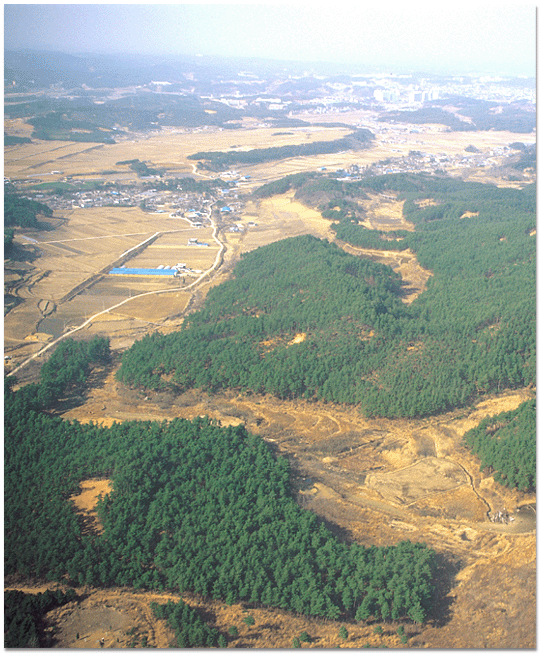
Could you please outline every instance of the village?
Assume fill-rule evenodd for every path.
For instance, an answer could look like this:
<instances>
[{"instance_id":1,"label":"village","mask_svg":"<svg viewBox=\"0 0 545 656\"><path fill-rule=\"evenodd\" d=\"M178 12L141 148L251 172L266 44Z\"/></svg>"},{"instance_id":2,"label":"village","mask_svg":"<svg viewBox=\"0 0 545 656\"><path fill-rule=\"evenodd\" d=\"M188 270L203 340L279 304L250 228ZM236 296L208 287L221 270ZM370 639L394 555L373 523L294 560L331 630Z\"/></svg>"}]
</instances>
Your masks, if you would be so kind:
<instances>
[{"instance_id":1,"label":"village","mask_svg":"<svg viewBox=\"0 0 545 656\"><path fill-rule=\"evenodd\" d=\"M138 207L147 213L158 214L168 214L169 218L187 220L193 227L198 228L209 224L209 216L212 209L217 209L224 218L232 217L243 208L235 186L218 189L216 197L207 192L197 193L180 191L180 187L172 189L148 188L149 183L140 184L136 183L127 185L112 183L90 189L85 187L92 182L82 179L77 180L64 178L63 182L71 184L73 189L63 189L59 194L54 185L50 192L36 193L29 189L25 189L24 196L48 205L55 212L84 208L117 207ZM5 178L5 185L12 182L9 178ZM24 181L16 180L12 181L17 185ZM82 190L74 190L80 185Z\"/></svg>"},{"instance_id":2,"label":"village","mask_svg":"<svg viewBox=\"0 0 545 656\"><path fill-rule=\"evenodd\" d=\"M100 207L139 207L147 213L168 214L170 218L185 218L196 228L206 222L206 216L214 206L219 209L224 219L233 216L243 208L239 193L248 183L250 176L241 174L239 170L229 170L210 180L225 185L216 190L216 198L206 192L200 193L182 192L183 185L163 185L161 176L155 176L150 180L130 182L106 182L97 179L72 176L61 177L58 183L47 183L43 173L41 179L32 179L33 186L28 188L29 179L5 179L6 184L11 183L20 188L27 197L45 204L55 211ZM520 150L533 145L534 141L509 144L486 149L469 145L461 152L429 152L425 150L428 140L419 140L417 134L429 136L430 126L370 124L367 120L363 127L373 130L377 140L391 152L391 156L369 164L354 163L344 168L331 170L340 180L354 182L366 177L395 173L446 173L463 176L463 172L507 166L520 156ZM536 172L521 172L516 178L529 182ZM51 175L62 175L62 171L52 171ZM319 167L319 171L328 171L328 167ZM414 149L421 144L424 148Z\"/></svg>"},{"instance_id":3,"label":"village","mask_svg":"<svg viewBox=\"0 0 545 656\"><path fill-rule=\"evenodd\" d=\"M402 154L402 146L408 142L400 130L399 136L390 135L386 143L394 146L399 144L399 148L391 148L392 156L366 166L355 164L344 170L337 171L343 180L357 181L364 177L395 173L438 173L461 174L464 169L470 171L476 168L487 168L503 166L508 166L510 158L514 161L519 155L518 151L510 146L501 146L488 150L480 150L473 146L468 146L463 153L457 153L453 154L424 152L419 150L410 150L406 156ZM413 133L418 130L413 128L405 131ZM411 139L410 143L414 144L415 140Z\"/></svg>"}]
</instances>

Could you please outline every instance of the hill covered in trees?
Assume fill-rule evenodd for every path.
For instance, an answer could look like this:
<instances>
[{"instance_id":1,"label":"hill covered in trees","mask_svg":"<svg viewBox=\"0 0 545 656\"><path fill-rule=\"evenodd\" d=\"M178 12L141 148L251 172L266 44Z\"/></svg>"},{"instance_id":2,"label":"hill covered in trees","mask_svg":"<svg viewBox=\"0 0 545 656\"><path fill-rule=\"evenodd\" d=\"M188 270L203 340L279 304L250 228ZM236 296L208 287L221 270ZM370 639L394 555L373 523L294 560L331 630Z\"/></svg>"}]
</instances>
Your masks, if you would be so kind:
<instances>
[{"instance_id":1,"label":"hill covered in trees","mask_svg":"<svg viewBox=\"0 0 545 656\"><path fill-rule=\"evenodd\" d=\"M128 585L143 589L190 591L231 603L238 600L334 619L340 617L398 619L407 617L421 623L429 612L436 568L435 554L423 544L404 541L388 548L341 544L313 513L300 509L290 495L290 469L286 459L275 457L266 443L240 426L222 428L208 419L114 423L110 428L64 420L49 413L49 395L41 387L57 384L59 394L66 394L79 379L76 372L105 357L104 344L98 339L85 346L67 340L65 349L53 355L53 365L37 384L14 391L11 377L5 381L5 573L42 577L52 581L95 586ZM114 489L100 501L98 511L104 530L99 536L86 534L70 500L83 479L108 476Z\"/></svg>"},{"instance_id":2,"label":"hill covered in trees","mask_svg":"<svg viewBox=\"0 0 545 656\"><path fill-rule=\"evenodd\" d=\"M28 199L8 189L4 195L4 226L18 226L28 228L39 228L38 215L43 215L49 217L53 215L51 208L40 202Z\"/></svg>"},{"instance_id":3,"label":"hill covered in trees","mask_svg":"<svg viewBox=\"0 0 545 656\"><path fill-rule=\"evenodd\" d=\"M4 244L5 254L9 255L12 251L15 232L15 227L31 228L38 229L45 227L38 219L39 214L50 218L54 212L45 204L21 196L13 191L13 185L6 185L4 193Z\"/></svg>"},{"instance_id":4,"label":"hill covered in trees","mask_svg":"<svg viewBox=\"0 0 545 656\"><path fill-rule=\"evenodd\" d=\"M394 417L424 416L463 406L483 394L526 386L535 383L535 186L522 191L441 178L401 175L365 179L361 182L343 183L335 180L291 176L289 183L301 197L321 191L333 199L336 236L358 246L414 250L421 264L433 272L426 291L410 306L402 304L402 281L390 268L347 254L335 245L307 236L285 240L246 254L234 270L234 279L210 291L204 309L189 316L178 333L147 336L125 353L118 377L128 384L154 388L170 385L183 389L198 387L214 390L230 387L287 398L304 397L359 405L367 415ZM388 239L392 235L363 228L356 200L369 192L390 190L405 198L404 214L417 229L399 234L399 241ZM431 199L431 205L420 202Z\"/></svg>"},{"instance_id":5,"label":"hill covered in trees","mask_svg":"<svg viewBox=\"0 0 545 656\"><path fill-rule=\"evenodd\" d=\"M536 129L536 116L535 107L530 109L527 103L522 101L502 102L459 96L452 96L446 99L427 102L421 108L408 111L392 111L386 112L379 117L380 121L394 121L400 123L421 124L434 123L444 125L453 131L505 130L515 133L526 133L530 134ZM467 120L462 120L457 116L464 116ZM453 106L456 110L457 117L452 110ZM443 108L449 106L449 110Z\"/></svg>"},{"instance_id":6,"label":"hill covered in trees","mask_svg":"<svg viewBox=\"0 0 545 656\"><path fill-rule=\"evenodd\" d=\"M64 593L60 590L54 591L48 590L43 593L29 594L16 590L9 590L4 593L4 648L43 648L52 646L51 634L46 634L44 630L44 615L54 608L72 601L76 598L75 590L71 589Z\"/></svg>"}]
</instances>

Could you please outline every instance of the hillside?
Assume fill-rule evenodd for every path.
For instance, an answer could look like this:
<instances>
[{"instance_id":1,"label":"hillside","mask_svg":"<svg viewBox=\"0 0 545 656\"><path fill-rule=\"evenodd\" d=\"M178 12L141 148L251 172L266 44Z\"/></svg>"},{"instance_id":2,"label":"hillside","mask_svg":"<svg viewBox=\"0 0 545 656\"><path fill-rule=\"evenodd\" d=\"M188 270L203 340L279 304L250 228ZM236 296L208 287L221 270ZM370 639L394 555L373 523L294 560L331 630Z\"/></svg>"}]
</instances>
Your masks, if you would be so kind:
<instances>
[{"instance_id":1,"label":"hillside","mask_svg":"<svg viewBox=\"0 0 545 656\"><path fill-rule=\"evenodd\" d=\"M298 178L300 196L325 190L336 205L348 188L353 202L335 213L337 238L359 246L415 250L420 264L433 273L425 292L407 308L401 301L403 286L390 269L364 258L349 255L334 245L308 236L273 244L245 255L234 271L234 279L211 291L204 309L188 317L179 332L166 336L152 335L135 344L124 356L119 376L125 383L153 388L174 386L180 390L197 387L214 391L230 387L287 398L302 397L360 405L364 414L391 417L424 416L466 405L486 393L526 386L535 383L535 198L530 187L521 191L443 178L399 175L367 179L344 186L336 181ZM392 192L406 199L403 216L415 226L414 231L401 233L392 241L392 233L368 230L359 224L365 219L357 214L358 197L364 198L367 190Z\"/></svg>"}]
</instances>

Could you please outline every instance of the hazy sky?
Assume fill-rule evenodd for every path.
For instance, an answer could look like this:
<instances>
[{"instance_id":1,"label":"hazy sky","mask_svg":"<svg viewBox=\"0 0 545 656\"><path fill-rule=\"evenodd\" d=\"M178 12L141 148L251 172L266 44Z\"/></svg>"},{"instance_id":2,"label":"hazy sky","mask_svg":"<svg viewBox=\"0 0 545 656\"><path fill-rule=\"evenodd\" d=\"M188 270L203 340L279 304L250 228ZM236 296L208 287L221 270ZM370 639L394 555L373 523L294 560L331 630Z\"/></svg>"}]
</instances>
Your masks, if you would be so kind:
<instances>
[{"instance_id":1,"label":"hazy sky","mask_svg":"<svg viewBox=\"0 0 545 656\"><path fill-rule=\"evenodd\" d=\"M95 52L109 53L116 52L156 54L193 54L258 57L302 61L321 61L415 68L425 71L487 72L500 74L535 75L536 61L536 5L521 2L509 4L466 2L447 3L439 1L432 3L373 2L370 9L367 3L338 2L303 4L297 2L228 4L224 3L156 4L4 4L4 44L6 49L28 48L57 50L70 53Z\"/></svg>"}]
</instances>

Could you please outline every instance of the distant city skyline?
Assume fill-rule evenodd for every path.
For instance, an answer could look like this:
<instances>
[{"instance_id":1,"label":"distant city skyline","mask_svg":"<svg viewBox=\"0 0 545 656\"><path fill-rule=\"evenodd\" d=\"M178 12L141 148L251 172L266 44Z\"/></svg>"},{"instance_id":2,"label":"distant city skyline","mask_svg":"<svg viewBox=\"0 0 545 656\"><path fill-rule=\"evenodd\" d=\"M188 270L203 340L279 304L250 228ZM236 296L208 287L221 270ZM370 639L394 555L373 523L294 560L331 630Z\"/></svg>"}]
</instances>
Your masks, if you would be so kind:
<instances>
[{"instance_id":1,"label":"distant city skyline","mask_svg":"<svg viewBox=\"0 0 545 656\"><path fill-rule=\"evenodd\" d=\"M315 5L274 3L268 4L8 4L4 5L4 49L40 49L73 53L132 53L163 55L205 55L231 57L249 57L307 62L325 62L372 67L391 68L397 72L412 70L434 73L445 73L536 76L536 5L523 3L499 4L460 3L448 5L386 3L379 9L342 2Z\"/></svg>"}]
</instances>

